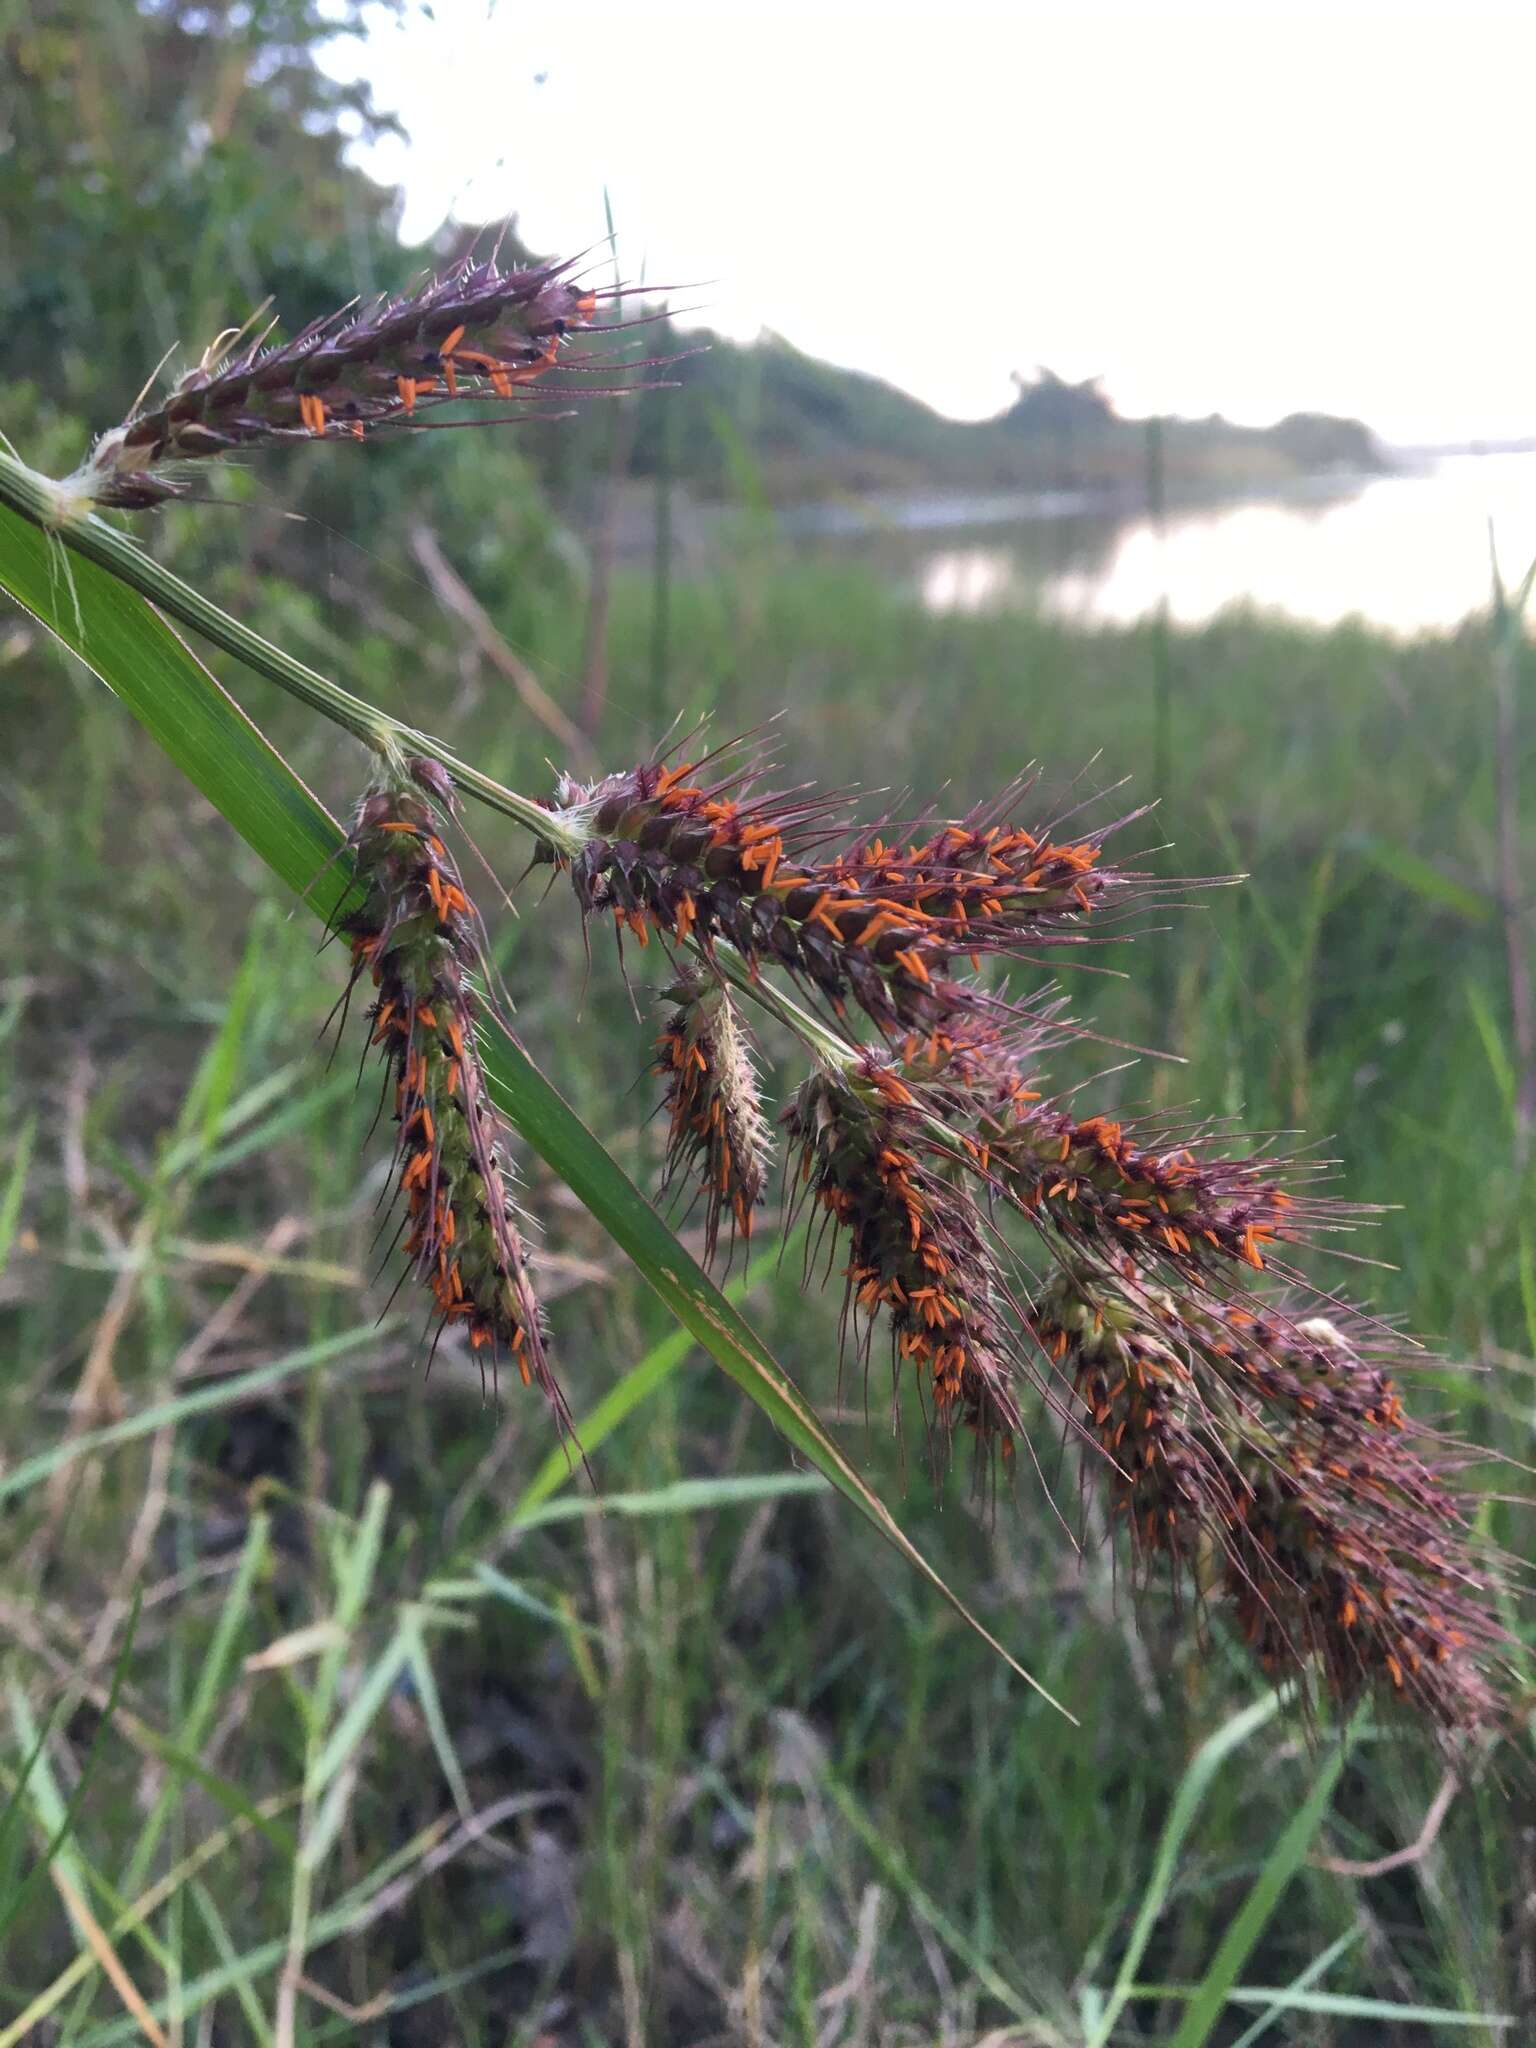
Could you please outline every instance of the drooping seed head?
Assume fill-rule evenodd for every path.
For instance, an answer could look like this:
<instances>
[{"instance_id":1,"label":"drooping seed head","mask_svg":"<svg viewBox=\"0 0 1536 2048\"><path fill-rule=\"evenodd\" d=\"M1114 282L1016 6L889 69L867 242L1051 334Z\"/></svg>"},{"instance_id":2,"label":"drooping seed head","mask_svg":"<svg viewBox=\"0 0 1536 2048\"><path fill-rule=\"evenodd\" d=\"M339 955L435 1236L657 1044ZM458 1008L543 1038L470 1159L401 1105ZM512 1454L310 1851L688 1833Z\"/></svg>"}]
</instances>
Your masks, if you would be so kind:
<instances>
[{"instance_id":1,"label":"drooping seed head","mask_svg":"<svg viewBox=\"0 0 1536 2048\"><path fill-rule=\"evenodd\" d=\"M1369 1690L1419 1712L1451 1738L1499 1721L1506 1639L1492 1609L1496 1569L1480 1560L1470 1539L1471 1507L1406 1415L1376 1327L1336 1312L1325 1318L1144 1288L1129 1263L1119 1279L1090 1267L1057 1276L1034 1307L1033 1324L1048 1353L1071 1378L1116 1512L1128 1518L1144 1571L1162 1565L1204 1599L1224 1603L1267 1673L1320 1681L1343 1706Z\"/></svg>"},{"instance_id":2,"label":"drooping seed head","mask_svg":"<svg viewBox=\"0 0 1536 2048\"><path fill-rule=\"evenodd\" d=\"M432 1296L443 1328L464 1328L473 1352L514 1362L525 1384L536 1379L563 1418L565 1410L548 1364L542 1320L511 1195L503 1127L491 1103L475 1040L481 955L478 920L443 838L439 810L452 788L438 763L423 760L390 768L359 805L348 839L364 898L340 923L353 948L350 988L366 977L377 992L368 1014L372 1033L393 1077L399 1195L405 1208L406 1250L411 1269Z\"/></svg>"},{"instance_id":3,"label":"drooping seed head","mask_svg":"<svg viewBox=\"0 0 1536 2048\"><path fill-rule=\"evenodd\" d=\"M890 1329L896 1370L908 1361L919 1376L945 1439L958 1421L1007 1452L1022 1426L1010 1384L1009 1339L999 1306L1002 1285L983 1219L966 1187L940 1170L909 1092L882 1057L872 1052L853 1075L820 1070L800 1088L783 1120L797 1153L799 1177L824 1212L849 1239L850 1261L845 1271L847 1308L861 1350L876 1319L883 1315Z\"/></svg>"},{"instance_id":4,"label":"drooping seed head","mask_svg":"<svg viewBox=\"0 0 1536 2048\"><path fill-rule=\"evenodd\" d=\"M1257 1274L1271 1265L1277 1245L1314 1243L1324 1234L1350 1230L1373 1212L1311 1191L1329 1162L1289 1159L1265 1152L1224 1156L1218 1134L1202 1128L1175 1132L1104 1114L1079 1117L1046 1096L1036 1062L1043 1045L1070 1028L1047 1016L1013 1034L966 1029L937 1036L931 1048L912 1040L912 1058L925 1066L936 1111L958 1132L988 1185L1054 1237L1110 1260L1127 1257L1141 1270L1203 1283L1213 1272L1241 1268Z\"/></svg>"},{"instance_id":5,"label":"drooping seed head","mask_svg":"<svg viewBox=\"0 0 1536 2048\"><path fill-rule=\"evenodd\" d=\"M756 1211L764 1196L772 1147L745 1025L725 985L702 973L685 970L670 992L676 1003L657 1042L654 1070L664 1079L669 1126L664 1185L688 1171L696 1175L705 1197L706 1258L714 1259L722 1217L728 1218L733 1239L750 1240Z\"/></svg>"},{"instance_id":6,"label":"drooping seed head","mask_svg":"<svg viewBox=\"0 0 1536 2048\"><path fill-rule=\"evenodd\" d=\"M1080 943L1087 914L1110 897L1132 898L1143 878L1101 863L1102 831L1058 843L1042 833L993 820L996 803L899 848L878 837L855 837L839 803L798 792L759 792L762 762L749 754L733 763L648 763L585 786L563 779L541 858L569 869L579 902L587 913L608 912L643 944L653 930L678 941L728 941L752 965L778 966L841 1014L856 1004L887 1034L929 1030L952 1013L977 1006L978 992L948 975L955 962L988 954L1022 958L1057 945Z\"/></svg>"}]
</instances>

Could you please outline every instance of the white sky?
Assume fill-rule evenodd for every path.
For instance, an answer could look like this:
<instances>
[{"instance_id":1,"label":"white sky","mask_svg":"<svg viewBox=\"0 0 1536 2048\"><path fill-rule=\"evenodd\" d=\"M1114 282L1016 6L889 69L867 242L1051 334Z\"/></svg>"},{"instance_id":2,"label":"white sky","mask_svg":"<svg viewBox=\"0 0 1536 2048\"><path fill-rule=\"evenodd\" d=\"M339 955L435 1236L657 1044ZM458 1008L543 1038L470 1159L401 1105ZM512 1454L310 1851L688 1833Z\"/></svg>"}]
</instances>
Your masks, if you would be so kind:
<instances>
[{"instance_id":1,"label":"white sky","mask_svg":"<svg viewBox=\"0 0 1536 2048\"><path fill-rule=\"evenodd\" d=\"M681 296L716 327L742 337L771 326L804 350L881 375L953 415L986 416L1009 402L1011 369L1100 374L1123 411L1222 412L1257 423L1303 407L1358 414L1395 441L1536 432L1536 299L1530 254L1536 217L1536 0L1491 4L1161 5L847 1L602 4L594 0L434 0L430 18L379 28L362 53L379 105L399 112L412 136L367 158L374 175L405 185L407 238L422 239L443 220L516 216L538 250L564 255L603 239L603 188L611 194L625 275L697 287Z\"/></svg>"}]
</instances>

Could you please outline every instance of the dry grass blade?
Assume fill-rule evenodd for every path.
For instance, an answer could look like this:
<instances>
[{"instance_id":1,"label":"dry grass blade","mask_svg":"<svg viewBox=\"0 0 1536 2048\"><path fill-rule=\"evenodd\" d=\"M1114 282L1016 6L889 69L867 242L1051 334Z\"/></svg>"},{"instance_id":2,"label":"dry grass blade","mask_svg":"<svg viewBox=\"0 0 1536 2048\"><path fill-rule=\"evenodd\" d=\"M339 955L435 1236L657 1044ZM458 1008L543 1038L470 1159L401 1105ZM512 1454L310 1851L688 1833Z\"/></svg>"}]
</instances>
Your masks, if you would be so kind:
<instances>
[{"instance_id":1,"label":"dry grass blade","mask_svg":"<svg viewBox=\"0 0 1536 2048\"><path fill-rule=\"evenodd\" d=\"M146 2038L158 2048L168 2048L167 2038L87 1903L59 1863L55 1861L50 1871L50 1876L71 1919L93 1957Z\"/></svg>"},{"instance_id":2,"label":"dry grass blade","mask_svg":"<svg viewBox=\"0 0 1536 2048\"><path fill-rule=\"evenodd\" d=\"M447 558L433 530L424 524L416 526L411 533L411 548L442 608L464 625L479 652L512 683L523 705L575 758L586 763L589 747L579 728L547 692L530 666L510 647Z\"/></svg>"}]
</instances>

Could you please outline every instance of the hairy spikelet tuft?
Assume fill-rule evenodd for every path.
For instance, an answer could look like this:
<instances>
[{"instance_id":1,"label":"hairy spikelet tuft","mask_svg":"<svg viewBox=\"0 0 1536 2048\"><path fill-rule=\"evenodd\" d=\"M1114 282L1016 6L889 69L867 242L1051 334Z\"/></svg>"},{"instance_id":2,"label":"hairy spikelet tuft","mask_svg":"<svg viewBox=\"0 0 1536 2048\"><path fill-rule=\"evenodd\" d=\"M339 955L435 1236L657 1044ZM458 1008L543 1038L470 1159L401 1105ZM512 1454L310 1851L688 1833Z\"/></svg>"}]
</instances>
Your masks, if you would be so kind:
<instances>
[{"instance_id":1,"label":"hairy spikelet tuft","mask_svg":"<svg viewBox=\"0 0 1536 2048\"><path fill-rule=\"evenodd\" d=\"M311 324L289 342L268 347L263 334L247 343L221 337L161 404L143 408L103 436L65 488L85 503L130 510L148 509L183 493L176 465L254 448L316 439L363 438L376 429L408 423L420 412L460 398L525 399L556 365L581 366L564 352L569 335L592 322L597 295L569 281L569 263L500 271L494 262L469 261L405 294L383 300L364 312L347 308Z\"/></svg>"},{"instance_id":2,"label":"hairy spikelet tuft","mask_svg":"<svg viewBox=\"0 0 1536 2048\"><path fill-rule=\"evenodd\" d=\"M1048 1010L1002 1030L989 1019L948 1018L926 1036L911 1034L902 1047L905 1071L936 1119L957 1134L982 1179L1045 1232L1070 1247L1110 1260L1129 1259L1140 1272L1204 1284L1216 1271L1265 1271L1277 1245L1313 1243L1321 1234L1350 1229L1369 1211L1313 1192L1310 1184L1327 1171L1327 1162L1286 1160L1266 1153L1226 1157L1209 1129L1170 1131L1097 1114L1079 1118L1046 1097L1035 1061L1053 1036L1067 1028Z\"/></svg>"},{"instance_id":3,"label":"hairy spikelet tuft","mask_svg":"<svg viewBox=\"0 0 1536 2048\"><path fill-rule=\"evenodd\" d=\"M542 858L569 870L584 912L609 914L643 944L653 930L675 941L728 942L753 966L776 966L843 1016L853 1003L885 1033L931 1030L951 1013L977 1008L980 993L948 973L956 962L989 954L1018 957L1082 940L1087 915L1110 898L1131 899L1145 878L1102 864L1103 830L1063 841L1004 820L1026 785L959 822L930 828L901 848L871 836L855 838L837 803L801 792L757 793L761 762L751 755L706 773L711 763L646 764L589 785L563 783Z\"/></svg>"},{"instance_id":4,"label":"hairy spikelet tuft","mask_svg":"<svg viewBox=\"0 0 1536 2048\"><path fill-rule=\"evenodd\" d=\"M1491 1609L1495 1573L1472 1550L1465 1504L1406 1417L1377 1326L1344 1313L1295 1318L1279 1308L1142 1289L1129 1269L1118 1285L1101 1272L1062 1273L1033 1312L1037 1335L1071 1381L1117 1513L1127 1518L1144 1571L1165 1567L1204 1598L1224 1604L1267 1673L1317 1679L1344 1706L1367 1690L1416 1707L1449 1737L1496 1722L1506 1638Z\"/></svg>"},{"instance_id":5,"label":"hairy spikelet tuft","mask_svg":"<svg viewBox=\"0 0 1536 2048\"><path fill-rule=\"evenodd\" d=\"M664 1080L669 1127L664 1186L686 1172L695 1173L705 1195L705 1253L714 1260L722 1217L729 1219L732 1239L750 1240L755 1213L765 1194L772 1142L763 1110L746 1027L726 987L705 974L685 970L669 993L675 1004L658 1039L654 1069Z\"/></svg>"},{"instance_id":6,"label":"hairy spikelet tuft","mask_svg":"<svg viewBox=\"0 0 1536 2048\"><path fill-rule=\"evenodd\" d=\"M415 759L368 793L359 807L348 839L365 900L341 922L354 956L351 986L367 978L377 992L368 1017L393 1081L398 1179L410 1269L431 1292L443 1328L463 1326L473 1350L515 1364L525 1384L536 1379L562 1414L509 1187L500 1123L489 1097L476 1046L476 978L482 962L477 918L441 834L440 809L450 802L451 784L436 762Z\"/></svg>"},{"instance_id":7,"label":"hairy spikelet tuft","mask_svg":"<svg viewBox=\"0 0 1536 2048\"><path fill-rule=\"evenodd\" d=\"M872 1053L851 1076L820 1070L800 1088L783 1121L798 1155L798 1175L822 1210L850 1240L845 1296L858 1348L865 1351L874 1322L883 1315L890 1329L896 1370L910 1361L946 1439L958 1421L985 1443L1009 1449L1022 1428L1011 1388L1007 1333L999 1306L1001 1283L983 1219L965 1185L945 1175L934 1158L912 1096L886 1061Z\"/></svg>"}]
</instances>

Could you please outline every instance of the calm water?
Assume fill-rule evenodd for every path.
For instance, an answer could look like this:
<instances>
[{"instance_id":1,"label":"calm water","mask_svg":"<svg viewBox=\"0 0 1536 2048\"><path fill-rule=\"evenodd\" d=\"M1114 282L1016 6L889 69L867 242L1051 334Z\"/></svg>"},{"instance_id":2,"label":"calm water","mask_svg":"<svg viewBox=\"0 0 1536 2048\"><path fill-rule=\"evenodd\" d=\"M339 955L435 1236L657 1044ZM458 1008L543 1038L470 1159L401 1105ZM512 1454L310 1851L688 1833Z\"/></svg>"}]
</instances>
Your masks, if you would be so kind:
<instances>
[{"instance_id":1,"label":"calm water","mask_svg":"<svg viewBox=\"0 0 1536 2048\"><path fill-rule=\"evenodd\" d=\"M1173 619L1195 624L1234 604L1247 603L1325 624L1356 616L1402 635L1453 624L1489 603L1489 519L1507 582L1517 580L1536 556L1536 454L1445 458L1428 471L1346 486L1318 483L1286 499L1172 512L1160 534L1141 514L1120 520L1065 515L1010 518L999 504L977 505L981 523L962 525L964 507L946 506L943 527L890 524L881 532L829 542L871 555L914 586L933 610L987 610L1024 604L1088 622L1126 622L1145 616L1164 598Z\"/></svg>"}]
</instances>

